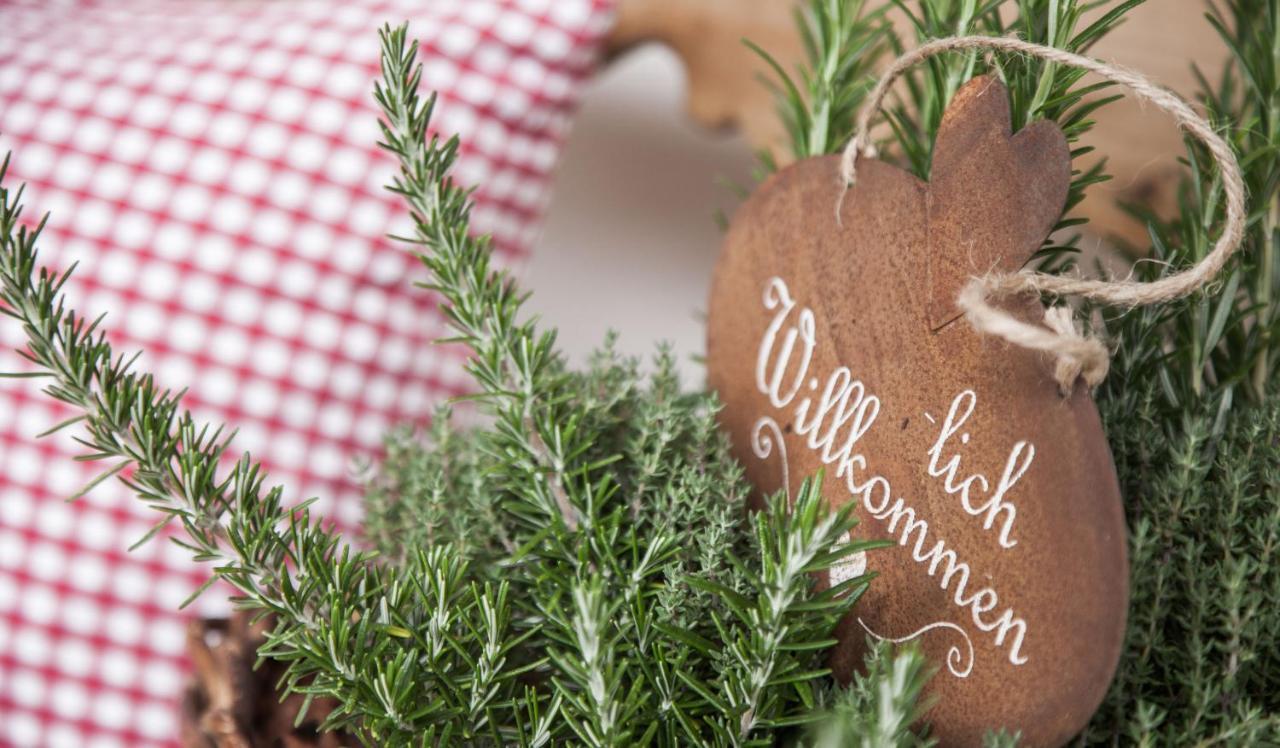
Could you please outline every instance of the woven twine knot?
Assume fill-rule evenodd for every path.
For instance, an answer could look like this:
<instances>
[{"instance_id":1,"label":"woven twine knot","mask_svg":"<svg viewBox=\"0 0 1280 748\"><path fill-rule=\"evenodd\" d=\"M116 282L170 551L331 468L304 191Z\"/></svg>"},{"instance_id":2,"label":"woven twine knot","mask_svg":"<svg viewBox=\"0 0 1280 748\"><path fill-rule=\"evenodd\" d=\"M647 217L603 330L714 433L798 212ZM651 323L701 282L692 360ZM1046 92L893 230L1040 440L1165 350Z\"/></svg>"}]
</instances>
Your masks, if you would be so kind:
<instances>
[{"instance_id":1,"label":"woven twine knot","mask_svg":"<svg viewBox=\"0 0 1280 748\"><path fill-rule=\"evenodd\" d=\"M1087 386L1091 388L1101 383L1108 373L1110 363L1107 348L1099 339L1086 337L1075 320L1072 309L1068 306L1061 305L1047 308L1044 320L1047 326L1063 340L1074 342L1079 350L1069 353L1060 351L1055 364L1055 378L1065 396L1070 394L1070 387L1082 375Z\"/></svg>"}]
</instances>

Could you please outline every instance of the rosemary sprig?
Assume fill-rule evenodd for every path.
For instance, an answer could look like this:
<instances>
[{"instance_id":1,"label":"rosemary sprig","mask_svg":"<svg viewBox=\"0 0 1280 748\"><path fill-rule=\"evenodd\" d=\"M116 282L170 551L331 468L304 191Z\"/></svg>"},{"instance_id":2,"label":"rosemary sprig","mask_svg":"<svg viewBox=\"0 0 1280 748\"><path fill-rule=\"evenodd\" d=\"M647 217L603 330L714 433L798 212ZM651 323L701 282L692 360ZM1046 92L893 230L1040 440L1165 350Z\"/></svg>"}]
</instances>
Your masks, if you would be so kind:
<instances>
[{"instance_id":1,"label":"rosemary sprig","mask_svg":"<svg viewBox=\"0 0 1280 748\"><path fill-rule=\"evenodd\" d=\"M1174 413L1201 399L1209 399L1220 412L1214 432L1220 432L1235 402L1264 403L1275 390L1278 339L1280 282L1280 110L1280 4L1273 0L1234 0L1212 8L1206 18L1230 52L1230 60L1218 81L1210 81L1198 71L1202 104L1236 150L1249 194L1251 210L1246 238L1233 263L1213 289L1166 307L1108 315L1108 333L1128 341L1106 392L1106 396L1127 399L1141 381L1160 381L1163 405ZM1134 214L1148 222L1151 246L1134 248L1135 254L1149 254L1154 262L1140 262L1133 268L1139 279L1150 280L1192 265L1207 253L1218 233L1223 207L1220 188L1204 150L1188 141L1177 212L1167 220L1134 207Z\"/></svg>"},{"instance_id":2,"label":"rosemary sprig","mask_svg":"<svg viewBox=\"0 0 1280 748\"><path fill-rule=\"evenodd\" d=\"M890 4L902 14L915 44L944 36L1016 34L1025 40L1083 54L1145 0L895 0L868 12L860 0L815 0L802 19L808 61L797 82L764 52L778 79L773 84L782 121L786 124L792 156L798 158L839 152L851 138L854 114L874 83L878 63L890 52L894 57L905 50L909 41L883 18ZM928 180L935 137L947 104L960 86L977 75L998 74L1008 86L1015 131L1041 118L1056 121L1067 137L1073 160L1089 156L1093 149L1078 142L1093 126L1092 114L1122 95L1103 95L1111 83L1081 84L1084 73L1039 59L975 51L936 56L904 76L903 92L888 109L886 119L892 133L884 152L902 159L915 175ZM1085 222L1071 213L1091 187L1109 179L1102 159L1074 170L1065 211L1055 230L1057 239L1041 249L1037 258L1044 270L1062 270L1072 263L1079 237L1058 233ZM761 166L767 174L778 166L770 154L761 153ZM1085 14L1105 7L1105 11L1085 25Z\"/></svg>"},{"instance_id":3,"label":"rosemary sprig","mask_svg":"<svg viewBox=\"0 0 1280 748\"><path fill-rule=\"evenodd\" d=\"M794 79L767 51L747 40L746 44L766 62L775 74L775 80L766 79L762 82L773 90L778 103L778 112L788 134L792 158L797 159L837 152L852 136L856 112L874 84L872 74L888 47L892 29L883 16L887 5L868 13L865 0L815 0L806 7L795 9L796 23L805 46L806 60ZM776 171L777 163L766 150L759 155L765 172Z\"/></svg>"},{"instance_id":4,"label":"rosemary sprig","mask_svg":"<svg viewBox=\"0 0 1280 748\"><path fill-rule=\"evenodd\" d=\"M233 435L224 428L201 425L180 406L181 395L158 387L150 375L132 370L136 358L115 354L101 326L102 318L88 321L68 308L62 292L72 270L57 274L39 266L37 244L46 221L32 227L22 223L22 188L12 192L3 183L10 161L6 155L0 171L0 311L22 323L29 345L22 355L47 379L46 394L77 409L85 434L76 438L89 450L84 458L114 463L91 486L115 475L163 517L140 543L174 522L184 531L172 540L192 553L194 561L213 564L215 574L188 602L220 577L237 589L236 606L276 616L278 624L269 634L262 654L290 663L285 678L290 689L310 695L336 696L342 705L326 720L326 728L358 727L373 741L414 734L412 714L422 711L402 684L420 667L417 657L388 631L393 624L401 628L433 600L421 586L390 582L367 553L355 552L310 514L308 502L286 508L281 487L266 488L263 468L246 454L223 471ZM440 553L418 552L410 566L423 576L452 563ZM460 620L477 614L476 605L463 599L457 608ZM462 593L448 588L432 591L458 598Z\"/></svg>"}]
</instances>

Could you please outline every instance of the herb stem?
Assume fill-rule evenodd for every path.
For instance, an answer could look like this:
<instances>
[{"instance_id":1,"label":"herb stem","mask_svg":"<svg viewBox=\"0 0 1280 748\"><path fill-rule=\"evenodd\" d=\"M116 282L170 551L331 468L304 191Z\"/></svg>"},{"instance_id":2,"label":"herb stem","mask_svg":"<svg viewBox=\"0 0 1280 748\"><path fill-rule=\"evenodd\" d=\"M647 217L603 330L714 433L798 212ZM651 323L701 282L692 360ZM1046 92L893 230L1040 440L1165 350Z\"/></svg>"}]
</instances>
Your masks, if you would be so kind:
<instances>
[{"instance_id":1,"label":"herb stem","mask_svg":"<svg viewBox=\"0 0 1280 748\"><path fill-rule=\"evenodd\" d=\"M1260 254L1261 264L1256 280L1256 294L1258 306L1256 319L1260 327L1259 354L1256 359L1252 375L1252 385L1258 402L1265 401L1270 375L1271 352L1270 347L1273 303L1274 267L1276 247L1276 232L1280 224L1280 199L1273 197L1264 219L1262 236L1260 238Z\"/></svg>"}]
</instances>

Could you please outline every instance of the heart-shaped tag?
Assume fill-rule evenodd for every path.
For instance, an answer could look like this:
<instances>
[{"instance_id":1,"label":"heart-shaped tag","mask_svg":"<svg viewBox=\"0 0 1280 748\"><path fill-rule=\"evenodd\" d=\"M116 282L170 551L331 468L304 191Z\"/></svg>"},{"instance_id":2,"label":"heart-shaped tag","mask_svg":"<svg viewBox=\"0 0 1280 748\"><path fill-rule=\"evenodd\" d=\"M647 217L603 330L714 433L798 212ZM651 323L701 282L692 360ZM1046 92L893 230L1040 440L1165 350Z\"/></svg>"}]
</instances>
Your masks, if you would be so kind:
<instances>
[{"instance_id":1,"label":"heart-shaped tag","mask_svg":"<svg viewBox=\"0 0 1280 748\"><path fill-rule=\"evenodd\" d=\"M937 701L927 716L942 744L977 745L988 728L1020 729L1027 745L1059 745L1082 728L1103 697L1120 653L1128 597L1125 525L1114 466L1094 403L1084 387L1063 399L1044 356L977 334L960 316L955 297L970 276L1019 269L1040 245L1063 210L1071 173L1067 141L1054 123L1038 122L1011 136L1007 89L994 78L978 78L957 91L939 130L929 184L885 163L863 158L837 223L833 210L841 190L837 156L802 160L773 176L740 208L727 234L709 299L708 377L725 404L721 419L753 484L763 492L797 489L802 478L825 470L824 496L834 505L858 502L858 537L891 539L896 546L856 557L833 577L874 571L879 576L841 629L831 663L840 678L859 666L867 638L917 642L940 669L928 688ZM1036 301L1017 311L1027 319L1042 319L1044 309Z\"/></svg>"}]
</instances>

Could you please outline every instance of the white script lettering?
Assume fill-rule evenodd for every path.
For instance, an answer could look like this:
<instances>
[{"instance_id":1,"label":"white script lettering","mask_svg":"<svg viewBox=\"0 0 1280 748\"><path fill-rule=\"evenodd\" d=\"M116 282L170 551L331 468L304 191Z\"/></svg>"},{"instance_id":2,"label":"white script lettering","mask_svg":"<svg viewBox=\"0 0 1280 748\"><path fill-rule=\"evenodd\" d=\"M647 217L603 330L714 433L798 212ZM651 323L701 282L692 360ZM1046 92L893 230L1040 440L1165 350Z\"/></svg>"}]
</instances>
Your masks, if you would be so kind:
<instances>
[{"instance_id":1,"label":"white script lettering","mask_svg":"<svg viewBox=\"0 0 1280 748\"><path fill-rule=\"evenodd\" d=\"M993 620L990 616L1000 605L998 593L989 585L970 593L971 567L942 539L930 536L930 524L900 497L895 497L888 478L869 473L867 459L856 447L880 414L881 402L846 366L837 367L823 382L809 374L816 342L815 318L810 308L798 308L781 277L768 280L763 297L765 309L775 312L761 341L756 362L756 385L774 408L791 410L796 433L824 464L836 466L835 472L870 515L887 523L887 529L910 554L943 589L958 608L967 608L974 625L983 632L993 632L996 647L1007 647L1008 661L1018 666L1029 660L1022 652L1028 624L1007 605ZM984 474L974 473L961 479L961 455L957 452L944 461L944 450L969 443L970 436L963 427L976 408L977 395L969 389L954 397L937 440L929 450L928 474L939 479L948 495L958 495L963 509L970 515L983 517L983 527L989 531L1000 521L998 539L1002 548L1012 548L1017 542L1011 535L1017 509L1006 497L1031 466L1036 451L1033 445L1021 440L1012 447L994 492ZM926 625L921 632L952 623Z\"/></svg>"},{"instance_id":2,"label":"white script lettering","mask_svg":"<svg viewBox=\"0 0 1280 748\"><path fill-rule=\"evenodd\" d=\"M983 526L990 531L1000 515L1004 515L999 534L999 543L1004 548L1012 548L1018 542L1010 537L1016 516L1016 507L1004 499L1009 491L1026 472L1035 457L1035 446L1021 440L1013 446L996 490L985 502L974 506L975 491L985 493L991 488L987 478L979 473L972 474L960 482L956 480L961 458L957 452L944 465L938 465L948 441L960 432L959 441L963 444L969 444L969 433L961 431L976 406L976 394L971 390L965 390L953 399L938 438L928 452L929 458L928 472L931 476L943 478L943 486L948 494L959 494L962 507L971 515L984 517ZM1024 454L1026 459L1018 461Z\"/></svg>"}]
</instances>

